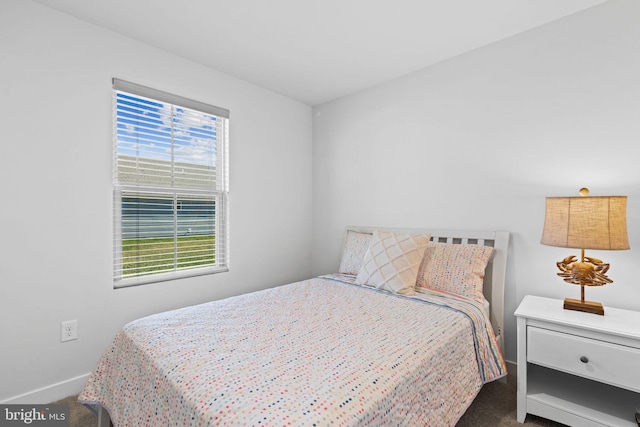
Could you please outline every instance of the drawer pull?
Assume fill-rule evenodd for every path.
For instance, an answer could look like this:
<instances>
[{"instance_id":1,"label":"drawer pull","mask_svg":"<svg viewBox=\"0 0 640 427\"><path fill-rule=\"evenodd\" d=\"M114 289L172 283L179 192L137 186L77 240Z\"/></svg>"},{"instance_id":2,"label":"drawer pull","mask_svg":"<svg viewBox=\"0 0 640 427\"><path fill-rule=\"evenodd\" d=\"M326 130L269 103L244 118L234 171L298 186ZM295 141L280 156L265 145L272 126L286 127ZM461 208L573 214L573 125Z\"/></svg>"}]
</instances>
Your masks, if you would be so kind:
<instances>
[{"instance_id":1,"label":"drawer pull","mask_svg":"<svg viewBox=\"0 0 640 427\"><path fill-rule=\"evenodd\" d=\"M588 364L589 360L586 356L581 356L580 359L581 362L586 364L587 362Z\"/></svg>"}]
</instances>

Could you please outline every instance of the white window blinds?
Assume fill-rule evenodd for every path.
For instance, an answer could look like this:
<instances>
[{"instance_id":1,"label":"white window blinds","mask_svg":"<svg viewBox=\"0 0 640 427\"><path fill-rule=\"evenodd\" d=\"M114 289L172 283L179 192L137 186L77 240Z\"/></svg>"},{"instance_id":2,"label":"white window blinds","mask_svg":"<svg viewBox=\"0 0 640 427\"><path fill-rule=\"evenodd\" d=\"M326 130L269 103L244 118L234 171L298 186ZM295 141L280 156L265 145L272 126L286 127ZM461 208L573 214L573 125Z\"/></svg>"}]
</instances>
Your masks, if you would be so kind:
<instances>
[{"instance_id":1,"label":"white window blinds","mask_svg":"<svg viewBox=\"0 0 640 427\"><path fill-rule=\"evenodd\" d=\"M114 135L114 283L116 287L133 285L228 270L228 110L216 107L117 79L113 79Z\"/></svg>"}]
</instances>

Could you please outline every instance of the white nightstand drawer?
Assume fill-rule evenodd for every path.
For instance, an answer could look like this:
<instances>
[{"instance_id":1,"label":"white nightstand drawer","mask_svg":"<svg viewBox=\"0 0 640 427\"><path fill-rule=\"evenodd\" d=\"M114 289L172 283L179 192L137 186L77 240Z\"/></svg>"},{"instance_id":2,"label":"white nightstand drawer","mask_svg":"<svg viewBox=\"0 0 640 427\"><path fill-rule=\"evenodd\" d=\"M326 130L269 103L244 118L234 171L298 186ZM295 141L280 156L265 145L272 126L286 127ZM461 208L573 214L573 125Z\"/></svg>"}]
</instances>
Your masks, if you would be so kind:
<instances>
[{"instance_id":1,"label":"white nightstand drawer","mask_svg":"<svg viewBox=\"0 0 640 427\"><path fill-rule=\"evenodd\" d=\"M527 331L528 338L527 355L527 361L551 368L636 391L640 391L640 350L633 348L540 328L528 326Z\"/></svg>"}]
</instances>

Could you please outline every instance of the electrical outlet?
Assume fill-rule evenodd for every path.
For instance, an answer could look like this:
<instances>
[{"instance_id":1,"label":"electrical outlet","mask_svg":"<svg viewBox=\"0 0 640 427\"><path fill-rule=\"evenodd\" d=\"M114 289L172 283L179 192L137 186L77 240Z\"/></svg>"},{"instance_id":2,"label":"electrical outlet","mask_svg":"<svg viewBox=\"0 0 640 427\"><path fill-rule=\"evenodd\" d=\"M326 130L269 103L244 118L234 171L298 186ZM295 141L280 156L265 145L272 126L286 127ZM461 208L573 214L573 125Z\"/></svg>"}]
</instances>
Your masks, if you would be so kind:
<instances>
[{"instance_id":1,"label":"electrical outlet","mask_svg":"<svg viewBox=\"0 0 640 427\"><path fill-rule=\"evenodd\" d=\"M67 321L61 322L61 342L64 342L77 339L78 329L77 320L71 320Z\"/></svg>"}]
</instances>

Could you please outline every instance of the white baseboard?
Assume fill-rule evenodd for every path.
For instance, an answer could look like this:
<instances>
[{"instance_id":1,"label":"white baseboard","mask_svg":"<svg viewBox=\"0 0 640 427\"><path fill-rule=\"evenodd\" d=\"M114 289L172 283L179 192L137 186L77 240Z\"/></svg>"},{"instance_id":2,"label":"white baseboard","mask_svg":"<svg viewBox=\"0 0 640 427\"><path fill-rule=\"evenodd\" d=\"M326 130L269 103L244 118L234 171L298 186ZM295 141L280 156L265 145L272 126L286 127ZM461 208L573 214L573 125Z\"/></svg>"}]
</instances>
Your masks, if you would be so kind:
<instances>
[{"instance_id":1,"label":"white baseboard","mask_svg":"<svg viewBox=\"0 0 640 427\"><path fill-rule=\"evenodd\" d=\"M507 368L508 374L509 375L513 378L517 378L517 364L514 362L510 362L512 361L505 360Z\"/></svg>"},{"instance_id":2,"label":"white baseboard","mask_svg":"<svg viewBox=\"0 0 640 427\"><path fill-rule=\"evenodd\" d=\"M51 403L72 395L78 394L82 390L88 379L89 373L41 388L0 401L0 404L46 404Z\"/></svg>"}]
</instances>

